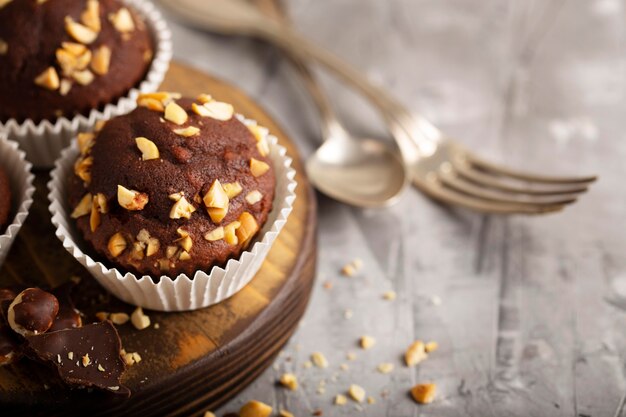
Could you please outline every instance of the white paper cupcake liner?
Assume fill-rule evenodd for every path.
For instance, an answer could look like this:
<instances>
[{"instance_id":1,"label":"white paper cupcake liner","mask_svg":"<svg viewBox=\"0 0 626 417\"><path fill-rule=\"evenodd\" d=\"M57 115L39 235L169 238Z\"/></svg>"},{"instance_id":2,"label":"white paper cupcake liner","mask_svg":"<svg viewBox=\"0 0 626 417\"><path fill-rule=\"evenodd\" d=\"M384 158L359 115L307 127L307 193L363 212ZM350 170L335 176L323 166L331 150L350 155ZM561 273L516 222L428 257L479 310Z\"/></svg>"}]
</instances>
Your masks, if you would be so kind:
<instances>
[{"instance_id":1,"label":"white paper cupcake liner","mask_svg":"<svg viewBox=\"0 0 626 417\"><path fill-rule=\"evenodd\" d=\"M5 231L0 229L0 266L3 263L17 235L28 215L30 206L32 205L35 188L33 185L34 176L31 172L32 165L25 160L25 153L19 150L17 143L6 140L3 134L0 134L0 166L6 173L9 179L12 197L12 209L10 215L13 219Z\"/></svg>"},{"instance_id":2,"label":"white paper cupcake liner","mask_svg":"<svg viewBox=\"0 0 626 417\"><path fill-rule=\"evenodd\" d=\"M155 92L163 80L168 69L172 54L171 32L158 9L149 0L123 0L124 3L131 7L141 16L145 19L146 25L151 32L155 44L153 60L146 76L139 86L132 89L115 103L106 104L103 109L92 109L88 115L76 115L70 119L62 117L54 121L44 120L40 122L35 122L30 119L20 122L14 119L10 119L4 123L0 121L0 131L6 132L10 140L15 140L26 153L28 159L36 168L48 168L53 166L61 151L68 146L72 139L80 132L91 130L97 121L106 120L112 117L129 112L136 106L136 99L139 93Z\"/></svg>"},{"instance_id":3,"label":"white paper cupcake liner","mask_svg":"<svg viewBox=\"0 0 626 417\"><path fill-rule=\"evenodd\" d=\"M243 252L238 259L230 259L224 267L213 267L209 272L197 271L192 278L184 274L175 277L161 276L156 283L150 276L138 277L131 273L123 273L115 268L110 268L92 258L81 250L77 242L82 242L82 237L69 213L73 210L68 205L66 185L68 178L73 175L73 165L78 155L78 150L75 140L72 146L63 151L52 172L49 187L50 210L57 237L62 241L63 245L108 291L128 303L159 311L182 311L199 309L222 301L239 291L251 280L258 271L291 212L295 198L295 172L291 165L292 159L286 155L286 149L278 144L276 136L268 135L267 140L270 150L269 157L275 170L276 186L273 207L265 224L249 250ZM248 124L254 121L241 119Z\"/></svg>"}]
</instances>

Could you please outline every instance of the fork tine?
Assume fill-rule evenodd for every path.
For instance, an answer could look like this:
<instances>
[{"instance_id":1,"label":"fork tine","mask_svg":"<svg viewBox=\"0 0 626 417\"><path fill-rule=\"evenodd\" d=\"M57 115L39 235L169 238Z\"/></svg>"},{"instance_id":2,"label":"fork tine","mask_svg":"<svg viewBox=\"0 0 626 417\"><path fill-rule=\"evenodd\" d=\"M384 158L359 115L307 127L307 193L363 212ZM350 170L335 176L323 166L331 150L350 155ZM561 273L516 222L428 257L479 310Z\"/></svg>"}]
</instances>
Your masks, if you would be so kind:
<instances>
[{"instance_id":1,"label":"fork tine","mask_svg":"<svg viewBox=\"0 0 626 417\"><path fill-rule=\"evenodd\" d=\"M542 183L549 184L586 184L591 183L597 180L597 176L575 177L566 177L546 176L533 174L515 170L499 165L488 162L470 153L467 153L467 158L469 163L485 171L491 172L497 175L508 176L519 180Z\"/></svg>"},{"instance_id":2,"label":"fork tine","mask_svg":"<svg viewBox=\"0 0 626 417\"><path fill-rule=\"evenodd\" d=\"M481 186L499 190L504 192L517 194L538 195L536 196L547 195L576 194L585 192L589 189L587 185L566 185L552 188L536 189L517 186L503 182L492 175L486 174L480 171L470 168L465 164L454 164L454 168L460 176L468 180Z\"/></svg>"},{"instance_id":3,"label":"fork tine","mask_svg":"<svg viewBox=\"0 0 626 417\"><path fill-rule=\"evenodd\" d=\"M479 212L497 214L542 214L561 211L566 206L562 205L530 205L515 203L506 203L491 201L480 198L470 196L446 187L437 179L431 179L424 181L420 178L414 177L413 179L414 185L428 195L435 199L445 203L457 205Z\"/></svg>"},{"instance_id":4,"label":"fork tine","mask_svg":"<svg viewBox=\"0 0 626 417\"><path fill-rule=\"evenodd\" d=\"M535 196L530 199L524 200L520 199L521 194L517 195L504 193L475 185L458 177L454 173L440 175L439 179L447 186L465 194L471 195L476 197L498 202L514 204L520 204L532 206L536 206L565 205L573 203L577 200L577 196L567 195L560 195L554 198L546 199L547 196Z\"/></svg>"}]
</instances>

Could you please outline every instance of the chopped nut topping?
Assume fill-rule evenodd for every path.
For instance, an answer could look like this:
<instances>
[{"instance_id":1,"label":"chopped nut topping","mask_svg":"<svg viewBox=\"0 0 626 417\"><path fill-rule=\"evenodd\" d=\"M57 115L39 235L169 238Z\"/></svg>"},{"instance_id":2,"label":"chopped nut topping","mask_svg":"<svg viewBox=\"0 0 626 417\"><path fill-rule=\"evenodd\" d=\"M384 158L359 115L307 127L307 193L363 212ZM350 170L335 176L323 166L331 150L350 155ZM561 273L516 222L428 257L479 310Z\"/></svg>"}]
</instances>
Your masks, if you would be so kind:
<instances>
[{"instance_id":1,"label":"chopped nut topping","mask_svg":"<svg viewBox=\"0 0 626 417\"><path fill-rule=\"evenodd\" d=\"M92 133L79 133L77 136L77 142L81 155L87 155L94 143L95 135Z\"/></svg>"},{"instance_id":2,"label":"chopped nut topping","mask_svg":"<svg viewBox=\"0 0 626 417\"><path fill-rule=\"evenodd\" d=\"M105 195L101 193L97 193L94 197L93 203L94 205L100 213L105 214L108 212L108 207L107 200Z\"/></svg>"},{"instance_id":3,"label":"chopped nut topping","mask_svg":"<svg viewBox=\"0 0 626 417\"><path fill-rule=\"evenodd\" d=\"M71 352L68 352L67 356L69 360L73 360L74 354L74 353L70 351Z\"/></svg>"},{"instance_id":4,"label":"chopped nut topping","mask_svg":"<svg viewBox=\"0 0 626 417\"><path fill-rule=\"evenodd\" d=\"M209 117L210 114L208 109L203 105L199 105L195 103L192 103L192 111L197 114L203 117Z\"/></svg>"},{"instance_id":5,"label":"chopped nut topping","mask_svg":"<svg viewBox=\"0 0 626 417\"><path fill-rule=\"evenodd\" d=\"M149 201L149 197L146 193L142 193L138 191L128 189L121 185L118 185L117 197L119 205L124 208L131 211L135 211L142 210Z\"/></svg>"},{"instance_id":6,"label":"chopped nut topping","mask_svg":"<svg viewBox=\"0 0 626 417\"><path fill-rule=\"evenodd\" d=\"M376 402L375 398L371 396L368 396L367 399L367 403L370 404L375 404Z\"/></svg>"},{"instance_id":7,"label":"chopped nut topping","mask_svg":"<svg viewBox=\"0 0 626 417\"><path fill-rule=\"evenodd\" d=\"M107 320L109 316L109 313L100 311L95 314L96 318L101 322Z\"/></svg>"},{"instance_id":8,"label":"chopped nut topping","mask_svg":"<svg viewBox=\"0 0 626 417\"><path fill-rule=\"evenodd\" d=\"M145 107L151 110L156 111L164 111L165 108L162 102L154 98L148 97L142 97L140 96L137 100L137 102L138 106Z\"/></svg>"},{"instance_id":9,"label":"chopped nut topping","mask_svg":"<svg viewBox=\"0 0 626 417\"><path fill-rule=\"evenodd\" d=\"M239 417L269 417L273 410L270 406L261 402L253 400L248 402L241 408L239 413Z\"/></svg>"},{"instance_id":10,"label":"chopped nut topping","mask_svg":"<svg viewBox=\"0 0 626 417\"><path fill-rule=\"evenodd\" d=\"M135 141L138 148L142 153L142 160L146 161L147 160L159 159L160 155L159 150L155 143L148 139L144 137L136 137Z\"/></svg>"},{"instance_id":11,"label":"chopped nut topping","mask_svg":"<svg viewBox=\"0 0 626 417\"><path fill-rule=\"evenodd\" d=\"M280 378L280 383L287 388L293 391L297 390L298 386L298 383L297 378L294 374L288 373L284 373Z\"/></svg>"},{"instance_id":12,"label":"chopped nut topping","mask_svg":"<svg viewBox=\"0 0 626 417\"><path fill-rule=\"evenodd\" d=\"M392 301L396 299L396 293L397 292L389 290L391 291L385 291L387 292L383 293L383 298L386 300Z\"/></svg>"},{"instance_id":13,"label":"chopped nut topping","mask_svg":"<svg viewBox=\"0 0 626 417\"><path fill-rule=\"evenodd\" d=\"M186 251L188 252L191 250L193 243L193 241L190 236L187 236L182 238L177 240L177 241L182 248Z\"/></svg>"},{"instance_id":14,"label":"chopped nut topping","mask_svg":"<svg viewBox=\"0 0 626 417\"><path fill-rule=\"evenodd\" d=\"M91 62L91 67L94 72L99 75L104 75L108 73L110 64L111 54L111 50L107 45L102 45L94 52L92 61Z\"/></svg>"},{"instance_id":15,"label":"chopped nut topping","mask_svg":"<svg viewBox=\"0 0 626 417\"><path fill-rule=\"evenodd\" d=\"M266 163L262 161L260 161L254 158L251 158L250 163L250 168L253 175L253 176L257 177L261 176L267 172L269 170L270 166Z\"/></svg>"},{"instance_id":16,"label":"chopped nut topping","mask_svg":"<svg viewBox=\"0 0 626 417\"><path fill-rule=\"evenodd\" d=\"M247 194L245 198L248 203L252 205L253 205L261 200L263 196L262 195L258 190L254 190Z\"/></svg>"},{"instance_id":17,"label":"chopped nut topping","mask_svg":"<svg viewBox=\"0 0 626 417\"><path fill-rule=\"evenodd\" d=\"M175 256L178 251L178 247L174 246L168 246L166 249L166 258L169 259L170 259Z\"/></svg>"},{"instance_id":18,"label":"chopped nut topping","mask_svg":"<svg viewBox=\"0 0 626 417\"><path fill-rule=\"evenodd\" d=\"M65 27L68 34L74 39L79 42L83 44L90 44L95 41L98 35L99 34L88 27L74 21L71 17L67 16L65 19Z\"/></svg>"},{"instance_id":19,"label":"chopped nut topping","mask_svg":"<svg viewBox=\"0 0 626 417\"><path fill-rule=\"evenodd\" d=\"M2 8L12 1L13 0L0 0L0 9Z\"/></svg>"},{"instance_id":20,"label":"chopped nut topping","mask_svg":"<svg viewBox=\"0 0 626 417\"><path fill-rule=\"evenodd\" d=\"M76 82L83 86L88 85L94 80L94 76L92 72L88 70L83 70L81 71L77 71L72 74L72 76Z\"/></svg>"},{"instance_id":21,"label":"chopped nut topping","mask_svg":"<svg viewBox=\"0 0 626 417\"><path fill-rule=\"evenodd\" d=\"M251 214L247 212L243 212L238 219L240 223L240 227L236 228L236 235L239 242L245 246L249 243L249 242L259 229L258 223L257 223L255 218Z\"/></svg>"},{"instance_id":22,"label":"chopped nut topping","mask_svg":"<svg viewBox=\"0 0 626 417\"><path fill-rule=\"evenodd\" d=\"M77 176L83 180L87 184L91 182L91 174L90 170L93 163L93 157L89 157L83 158L78 159L74 167L74 171Z\"/></svg>"},{"instance_id":23,"label":"chopped nut topping","mask_svg":"<svg viewBox=\"0 0 626 417\"><path fill-rule=\"evenodd\" d=\"M123 350L122 356L124 361L127 366L131 366L135 364L140 362L142 359L140 355L137 352L127 353Z\"/></svg>"},{"instance_id":24,"label":"chopped nut topping","mask_svg":"<svg viewBox=\"0 0 626 417\"><path fill-rule=\"evenodd\" d=\"M377 368L377 369L380 373L385 374L391 373L394 369L394 365L391 363L380 363Z\"/></svg>"},{"instance_id":25,"label":"chopped nut topping","mask_svg":"<svg viewBox=\"0 0 626 417\"><path fill-rule=\"evenodd\" d=\"M187 120L188 116L184 109L176 103L172 101L165 108L164 118L169 121L178 125L184 124Z\"/></svg>"},{"instance_id":26,"label":"chopped nut topping","mask_svg":"<svg viewBox=\"0 0 626 417\"><path fill-rule=\"evenodd\" d=\"M98 363L98 368L97 366L98 371L103 372L106 370L101 366L103 365L99 364Z\"/></svg>"},{"instance_id":27,"label":"chopped nut topping","mask_svg":"<svg viewBox=\"0 0 626 417\"><path fill-rule=\"evenodd\" d=\"M92 207L90 219L90 227L92 232L95 232L100 224L101 217L100 214L105 214L108 210L106 198L103 194L99 193L93 197L92 202Z\"/></svg>"},{"instance_id":28,"label":"chopped nut topping","mask_svg":"<svg viewBox=\"0 0 626 417\"><path fill-rule=\"evenodd\" d=\"M73 54L64 49L60 48L56 50L55 55L58 63L61 68L64 75L68 76L72 74L76 70L77 66L77 57Z\"/></svg>"},{"instance_id":29,"label":"chopped nut topping","mask_svg":"<svg viewBox=\"0 0 626 417\"><path fill-rule=\"evenodd\" d=\"M88 193L81 200L71 214L71 218L75 219L90 214L92 207L92 195Z\"/></svg>"},{"instance_id":30,"label":"chopped nut topping","mask_svg":"<svg viewBox=\"0 0 626 417\"><path fill-rule=\"evenodd\" d=\"M269 155L270 151L269 146L266 140L264 139L258 142L257 143L257 149L261 155L261 156L265 157L265 156Z\"/></svg>"},{"instance_id":31,"label":"chopped nut topping","mask_svg":"<svg viewBox=\"0 0 626 417\"><path fill-rule=\"evenodd\" d=\"M80 56L87 52L88 50L86 46L82 44L78 43L70 42L62 42L62 48L68 52L76 57Z\"/></svg>"},{"instance_id":32,"label":"chopped nut topping","mask_svg":"<svg viewBox=\"0 0 626 417\"><path fill-rule=\"evenodd\" d=\"M4 55L8 53L8 49L9 45L8 44L5 40L1 39L0 40L0 55Z\"/></svg>"},{"instance_id":33,"label":"chopped nut topping","mask_svg":"<svg viewBox=\"0 0 626 417\"><path fill-rule=\"evenodd\" d=\"M295 417L294 414L286 410L282 409L279 412L279 417Z\"/></svg>"},{"instance_id":34,"label":"chopped nut topping","mask_svg":"<svg viewBox=\"0 0 626 417\"><path fill-rule=\"evenodd\" d=\"M405 354L405 359L407 366L411 367L416 365L421 362L427 358L427 354L425 350L425 346L422 341L418 340L411 344L407 350Z\"/></svg>"},{"instance_id":35,"label":"chopped nut topping","mask_svg":"<svg viewBox=\"0 0 626 417\"><path fill-rule=\"evenodd\" d=\"M189 127L178 129L173 129L173 132L178 135L185 137L191 137L197 135L200 131L200 129L194 126L187 126Z\"/></svg>"},{"instance_id":36,"label":"chopped nut topping","mask_svg":"<svg viewBox=\"0 0 626 417\"><path fill-rule=\"evenodd\" d=\"M357 360L356 359L356 354L353 353L353 352L349 352L346 354L346 358L351 361Z\"/></svg>"},{"instance_id":37,"label":"chopped nut topping","mask_svg":"<svg viewBox=\"0 0 626 417\"><path fill-rule=\"evenodd\" d=\"M239 221L234 221L225 226L224 229L225 236L224 239L228 244L233 245L237 245L238 243L238 238L236 234L236 230L242 225Z\"/></svg>"},{"instance_id":38,"label":"chopped nut topping","mask_svg":"<svg viewBox=\"0 0 626 417\"><path fill-rule=\"evenodd\" d=\"M431 342L426 343L424 347L426 353L430 353L438 349L438 343L434 341L429 341Z\"/></svg>"},{"instance_id":39,"label":"chopped nut topping","mask_svg":"<svg viewBox=\"0 0 626 417\"><path fill-rule=\"evenodd\" d=\"M47 89L53 91L59 88L60 82L57 72L53 67L49 67L38 76L34 80L35 84L42 87Z\"/></svg>"},{"instance_id":40,"label":"chopped nut topping","mask_svg":"<svg viewBox=\"0 0 626 417\"><path fill-rule=\"evenodd\" d=\"M99 132L103 129L107 122L106 120L98 120L94 126L94 128L95 132Z\"/></svg>"},{"instance_id":41,"label":"chopped nut topping","mask_svg":"<svg viewBox=\"0 0 626 417\"><path fill-rule=\"evenodd\" d=\"M265 127L254 124L251 124L247 126L249 130L253 135L257 142L262 140L269 134L269 130Z\"/></svg>"},{"instance_id":42,"label":"chopped nut topping","mask_svg":"<svg viewBox=\"0 0 626 417\"><path fill-rule=\"evenodd\" d=\"M137 307L131 315L131 321L134 327L139 330L142 330L150 326L150 318L144 314L141 307Z\"/></svg>"},{"instance_id":43,"label":"chopped nut topping","mask_svg":"<svg viewBox=\"0 0 626 417\"><path fill-rule=\"evenodd\" d=\"M85 354L82 358L82 363L83 367L86 367L90 365L91 364L91 360L89 356L89 354Z\"/></svg>"},{"instance_id":44,"label":"chopped nut topping","mask_svg":"<svg viewBox=\"0 0 626 417\"><path fill-rule=\"evenodd\" d=\"M170 211L169 217L172 219L178 219L183 218L188 219L191 217L192 213L196 211L196 208L191 204L190 204L184 196L180 196L182 197L176 201L172 207Z\"/></svg>"},{"instance_id":45,"label":"chopped nut topping","mask_svg":"<svg viewBox=\"0 0 626 417\"><path fill-rule=\"evenodd\" d=\"M101 29L101 25L99 13L99 0L87 0L86 10L81 14L81 21L86 27L98 33Z\"/></svg>"},{"instance_id":46,"label":"chopped nut topping","mask_svg":"<svg viewBox=\"0 0 626 417\"><path fill-rule=\"evenodd\" d=\"M360 403L361 401L362 403L365 398L366 393L364 389L358 385L354 384L351 384L348 390L348 393L352 399Z\"/></svg>"},{"instance_id":47,"label":"chopped nut topping","mask_svg":"<svg viewBox=\"0 0 626 417\"><path fill-rule=\"evenodd\" d=\"M241 193L243 189L240 183L239 182L236 182L232 183L226 183L222 185L224 191L229 199L231 200Z\"/></svg>"},{"instance_id":48,"label":"chopped nut topping","mask_svg":"<svg viewBox=\"0 0 626 417\"><path fill-rule=\"evenodd\" d=\"M320 352L315 352L311 354L311 359L314 365L320 368L327 368L329 365L327 360L325 356Z\"/></svg>"},{"instance_id":49,"label":"chopped nut topping","mask_svg":"<svg viewBox=\"0 0 626 417\"><path fill-rule=\"evenodd\" d=\"M117 31L122 33L126 33L134 31L135 25L132 16L130 12L127 8L123 7L116 12L109 14L109 19L114 26Z\"/></svg>"},{"instance_id":50,"label":"chopped nut topping","mask_svg":"<svg viewBox=\"0 0 626 417\"><path fill-rule=\"evenodd\" d=\"M229 203L229 199L224 190L219 180L215 180L208 191L203 198L206 207L211 208L227 208Z\"/></svg>"},{"instance_id":51,"label":"chopped nut topping","mask_svg":"<svg viewBox=\"0 0 626 417\"><path fill-rule=\"evenodd\" d=\"M224 227L219 227L205 234L204 237L207 241L215 241L223 239L225 234L224 233Z\"/></svg>"},{"instance_id":52,"label":"chopped nut topping","mask_svg":"<svg viewBox=\"0 0 626 417\"><path fill-rule=\"evenodd\" d=\"M83 70L87 68L90 63L92 59L92 54L90 50L86 50L85 53L82 54L76 57L76 69L79 70Z\"/></svg>"},{"instance_id":53,"label":"chopped nut topping","mask_svg":"<svg viewBox=\"0 0 626 417\"><path fill-rule=\"evenodd\" d=\"M213 101L213 99L211 95L207 94L200 94L197 98L198 101L203 104Z\"/></svg>"},{"instance_id":54,"label":"chopped nut topping","mask_svg":"<svg viewBox=\"0 0 626 417\"><path fill-rule=\"evenodd\" d=\"M110 254L114 257L118 257L125 250L127 246L127 242L122 233L118 232L112 236L109 240L107 248L108 248Z\"/></svg>"},{"instance_id":55,"label":"chopped nut topping","mask_svg":"<svg viewBox=\"0 0 626 417\"><path fill-rule=\"evenodd\" d=\"M341 394L337 394L335 397L335 404L338 405L342 406L346 404L347 404L347 397Z\"/></svg>"},{"instance_id":56,"label":"chopped nut topping","mask_svg":"<svg viewBox=\"0 0 626 417\"><path fill-rule=\"evenodd\" d=\"M359 342L362 349L366 350L374 346L376 342L376 341L373 337L366 335L365 335L360 338Z\"/></svg>"},{"instance_id":57,"label":"chopped nut topping","mask_svg":"<svg viewBox=\"0 0 626 417\"><path fill-rule=\"evenodd\" d=\"M179 260L184 261L186 261L191 259L191 255L186 251L182 251L179 256Z\"/></svg>"},{"instance_id":58,"label":"chopped nut topping","mask_svg":"<svg viewBox=\"0 0 626 417\"><path fill-rule=\"evenodd\" d=\"M194 111L202 116L206 117L210 117L217 120L224 121L230 120L233 116L234 112L234 108L231 104L217 101L209 101L211 102L204 103L203 106L206 111L202 110L200 114L194 108Z\"/></svg>"},{"instance_id":59,"label":"chopped nut topping","mask_svg":"<svg viewBox=\"0 0 626 417\"><path fill-rule=\"evenodd\" d=\"M115 324L118 325L122 325L128 322L130 318L128 314L121 312L119 313L111 313L109 316L109 320Z\"/></svg>"},{"instance_id":60,"label":"chopped nut topping","mask_svg":"<svg viewBox=\"0 0 626 417\"><path fill-rule=\"evenodd\" d=\"M410 392L414 400L418 403L422 404L426 404L431 403L434 399L436 392L436 385L433 383L425 383L423 384L418 384L413 387Z\"/></svg>"},{"instance_id":61,"label":"chopped nut topping","mask_svg":"<svg viewBox=\"0 0 626 417\"><path fill-rule=\"evenodd\" d=\"M157 238L150 238L147 243L146 246L146 256L148 257L152 256L156 254L160 248L160 244Z\"/></svg>"}]
</instances>

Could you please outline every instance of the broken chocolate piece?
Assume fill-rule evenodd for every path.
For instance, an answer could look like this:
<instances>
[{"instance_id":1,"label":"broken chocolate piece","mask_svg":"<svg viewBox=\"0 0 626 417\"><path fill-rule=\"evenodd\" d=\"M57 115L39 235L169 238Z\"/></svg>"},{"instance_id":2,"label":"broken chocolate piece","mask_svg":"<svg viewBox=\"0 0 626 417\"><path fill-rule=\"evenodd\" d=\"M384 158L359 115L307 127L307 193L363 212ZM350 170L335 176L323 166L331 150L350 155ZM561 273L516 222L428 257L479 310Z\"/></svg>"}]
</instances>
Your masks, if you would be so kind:
<instances>
[{"instance_id":1,"label":"broken chocolate piece","mask_svg":"<svg viewBox=\"0 0 626 417\"><path fill-rule=\"evenodd\" d=\"M57 298L51 294L38 288L27 288L15 297L8 310L8 323L15 332L23 336L34 335L40 334L45 332L51 327L59 309L59 304Z\"/></svg>"},{"instance_id":2,"label":"broken chocolate piece","mask_svg":"<svg viewBox=\"0 0 626 417\"><path fill-rule=\"evenodd\" d=\"M57 298L59 302L59 309L54 321L48 332L56 331L73 328L77 328L82 326L82 319L80 313L76 308L71 298L71 294L72 288L76 285L72 282L69 282L54 289L52 292Z\"/></svg>"},{"instance_id":3,"label":"broken chocolate piece","mask_svg":"<svg viewBox=\"0 0 626 417\"><path fill-rule=\"evenodd\" d=\"M121 348L121 342L115 326L109 321L86 325L82 327L63 330L32 336L27 336L28 347L39 360L54 365L63 381L68 384L80 387L96 387L119 394L130 395L130 390L121 384L120 379L126 367L120 354Z\"/></svg>"}]
</instances>

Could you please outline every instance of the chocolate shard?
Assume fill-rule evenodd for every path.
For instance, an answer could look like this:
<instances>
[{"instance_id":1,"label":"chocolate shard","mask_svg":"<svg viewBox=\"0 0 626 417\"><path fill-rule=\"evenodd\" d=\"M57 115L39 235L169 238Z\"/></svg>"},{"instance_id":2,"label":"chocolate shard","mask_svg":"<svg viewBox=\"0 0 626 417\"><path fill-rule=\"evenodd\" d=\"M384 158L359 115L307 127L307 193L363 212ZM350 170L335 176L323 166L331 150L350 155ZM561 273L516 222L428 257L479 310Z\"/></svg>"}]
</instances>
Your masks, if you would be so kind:
<instances>
[{"instance_id":1,"label":"chocolate shard","mask_svg":"<svg viewBox=\"0 0 626 417\"><path fill-rule=\"evenodd\" d=\"M86 325L78 328L73 328L26 337L28 347L36 358L46 363L54 365L63 381L68 384L78 387L94 387L110 391L116 394L130 396L130 390L121 384L121 378L126 366L120 354L121 348L121 343L118 332L109 320L104 322Z\"/></svg>"},{"instance_id":2,"label":"chocolate shard","mask_svg":"<svg viewBox=\"0 0 626 417\"><path fill-rule=\"evenodd\" d=\"M48 332L63 330L73 328L77 328L82 326L82 319L80 313L76 308L71 297L71 292L75 285L73 282L69 282L58 287L51 291L57 298L59 303L59 309L54 321Z\"/></svg>"}]
</instances>

